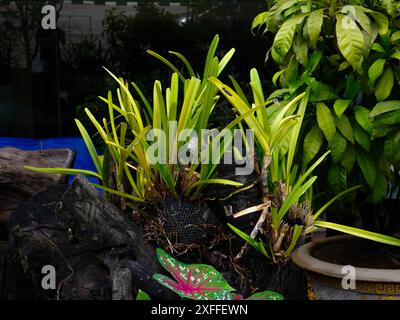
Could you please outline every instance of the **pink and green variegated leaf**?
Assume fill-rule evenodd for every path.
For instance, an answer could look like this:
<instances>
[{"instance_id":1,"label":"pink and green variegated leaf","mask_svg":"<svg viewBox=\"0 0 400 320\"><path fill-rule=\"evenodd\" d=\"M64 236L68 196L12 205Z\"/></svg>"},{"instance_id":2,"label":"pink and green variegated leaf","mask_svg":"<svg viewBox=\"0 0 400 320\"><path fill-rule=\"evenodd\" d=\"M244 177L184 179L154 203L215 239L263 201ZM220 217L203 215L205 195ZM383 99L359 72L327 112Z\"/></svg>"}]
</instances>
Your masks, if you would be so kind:
<instances>
[{"instance_id":1,"label":"pink and green variegated leaf","mask_svg":"<svg viewBox=\"0 0 400 320\"><path fill-rule=\"evenodd\" d=\"M281 294L271 291L267 291L269 290L257 293L256 293L252 295L246 299L244 300L284 300L283 296Z\"/></svg>"},{"instance_id":2,"label":"pink and green variegated leaf","mask_svg":"<svg viewBox=\"0 0 400 320\"><path fill-rule=\"evenodd\" d=\"M161 284L172 290L181 297L196 300L232 300L233 298L230 292L234 290L225 280L219 272L214 267L203 264L197 264L187 265L178 261L161 249L157 249L157 256L161 265L172 275L173 279L160 274L154 274L153 278Z\"/></svg>"}]
</instances>

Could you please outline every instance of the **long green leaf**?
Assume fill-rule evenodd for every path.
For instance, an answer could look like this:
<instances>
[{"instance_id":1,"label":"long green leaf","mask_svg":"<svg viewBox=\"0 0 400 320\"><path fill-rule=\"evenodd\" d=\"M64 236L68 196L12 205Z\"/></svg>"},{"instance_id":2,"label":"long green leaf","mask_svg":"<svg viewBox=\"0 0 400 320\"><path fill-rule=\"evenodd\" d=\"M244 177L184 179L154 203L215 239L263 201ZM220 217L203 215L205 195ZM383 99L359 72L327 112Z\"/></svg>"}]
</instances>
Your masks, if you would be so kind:
<instances>
[{"instance_id":1,"label":"long green leaf","mask_svg":"<svg viewBox=\"0 0 400 320\"><path fill-rule=\"evenodd\" d=\"M94 164L99 174L100 173L102 172L102 169L100 161L97 152L91 139L88 133L82 124L78 119L74 119L76 123L87 148L90 154Z\"/></svg>"},{"instance_id":2,"label":"long green leaf","mask_svg":"<svg viewBox=\"0 0 400 320\"><path fill-rule=\"evenodd\" d=\"M284 252L284 256L287 257L290 255L297 244L298 241L302 233L304 226L295 225L293 231L292 239L290 244L287 250Z\"/></svg>"},{"instance_id":3,"label":"long green leaf","mask_svg":"<svg viewBox=\"0 0 400 320\"><path fill-rule=\"evenodd\" d=\"M181 81L185 82L185 78L177 68L169 61L160 55L155 52L151 50L147 50L146 52L151 55L158 59L168 66L169 68L173 70L173 72L177 73Z\"/></svg>"},{"instance_id":4,"label":"long green leaf","mask_svg":"<svg viewBox=\"0 0 400 320\"><path fill-rule=\"evenodd\" d=\"M358 189L362 187L361 185L353 187L352 187L345 190L338 194L321 207L313 216L313 221L315 221L329 206L339 198L346 194Z\"/></svg>"},{"instance_id":5,"label":"long green leaf","mask_svg":"<svg viewBox=\"0 0 400 320\"><path fill-rule=\"evenodd\" d=\"M42 167L24 166L25 169L32 171L43 173L59 174L64 175L76 175L80 174L85 175L92 176L102 180L102 176L95 172L87 170L80 169L66 168L46 168Z\"/></svg>"},{"instance_id":6,"label":"long green leaf","mask_svg":"<svg viewBox=\"0 0 400 320\"><path fill-rule=\"evenodd\" d=\"M265 256L269 259L270 259L270 257L266 250L264 244L261 242L256 241L258 240L253 239L247 234L234 226L228 223L229 228L230 228L240 237L248 243L254 248Z\"/></svg>"},{"instance_id":7,"label":"long green leaf","mask_svg":"<svg viewBox=\"0 0 400 320\"><path fill-rule=\"evenodd\" d=\"M352 227L350 227L334 223L323 221L315 221L314 224L317 227L326 228L338 231L366 239L385 244L396 246L400 246L400 239L380 234Z\"/></svg>"},{"instance_id":8,"label":"long green leaf","mask_svg":"<svg viewBox=\"0 0 400 320\"><path fill-rule=\"evenodd\" d=\"M189 73L190 77L196 77L196 75L191 65L187 59L181 54L177 52L173 51L169 51L169 53L174 55L178 57L185 65Z\"/></svg>"}]
</instances>

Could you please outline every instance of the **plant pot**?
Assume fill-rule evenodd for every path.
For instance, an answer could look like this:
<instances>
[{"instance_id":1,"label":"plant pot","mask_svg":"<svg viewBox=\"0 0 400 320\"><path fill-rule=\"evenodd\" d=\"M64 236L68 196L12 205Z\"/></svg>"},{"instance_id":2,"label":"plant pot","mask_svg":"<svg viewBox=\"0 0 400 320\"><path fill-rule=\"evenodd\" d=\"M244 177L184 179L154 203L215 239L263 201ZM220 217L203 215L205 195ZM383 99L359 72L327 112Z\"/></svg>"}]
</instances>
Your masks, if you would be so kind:
<instances>
[{"instance_id":1,"label":"plant pot","mask_svg":"<svg viewBox=\"0 0 400 320\"><path fill-rule=\"evenodd\" d=\"M309 299L326 300L376 300L389 299L400 300L400 265L385 256L385 252L390 252L392 247L382 245L369 241L346 235L331 237L308 243L299 248L294 254L292 258L293 262L306 271L309 281L310 286L309 295ZM344 289L342 285L342 280L346 277L344 282L351 283L348 279L349 273L342 268L349 265L354 267L355 275L354 288Z\"/></svg>"}]
</instances>

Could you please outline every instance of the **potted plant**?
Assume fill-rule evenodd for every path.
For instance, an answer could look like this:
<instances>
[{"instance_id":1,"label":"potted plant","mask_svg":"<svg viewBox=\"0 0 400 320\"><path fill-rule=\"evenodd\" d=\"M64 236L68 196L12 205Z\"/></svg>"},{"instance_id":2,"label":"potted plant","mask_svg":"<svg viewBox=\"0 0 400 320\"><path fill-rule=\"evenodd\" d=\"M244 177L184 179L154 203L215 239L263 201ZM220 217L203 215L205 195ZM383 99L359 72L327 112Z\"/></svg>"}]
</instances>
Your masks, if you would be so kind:
<instances>
[{"instance_id":1,"label":"potted plant","mask_svg":"<svg viewBox=\"0 0 400 320\"><path fill-rule=\"evenodd\" d=\"M348 236L335 236L308 243L297 250L292 258L295 263L306 271L313 290L309 294L309 299L330 300L380 300L389 299L400 300L400 262L398 252L391 247L375 244Z\"/></svg>"},{"instance_id":2,"label":"potted plant","mask_svg":"<svg viewBox=\"0 0 400 320\"><path fill-rule=\"evenodd\" d=\"M288 151L288 163L297 163L302 173L316 157L331 149L329 156L315 170L321 178L315 189L326 196L341 195L349 186L362 185L360 189L343 197L340 210L335 208L337 219L353 220L351 211L359 212L362 203L367 206L379 203L387 194L389 183L395 183L398 162L396 148L398 140L398 114L400 106L398 93L395 89L399 80L399 39L398 10L393 2L344 1L340 2L322 1L311 2L278 0L268 2L269 10L258 15L254 20L252 28L265 28L265 32L272 32L275 36L273 45L267 55L267 59L272 58L281 68L272 78L272 83L278 88L266 100L279 99L288 100L309 89L308 105L301 117L302 124L295 139L299 139L296 151L299 156L293 161ZM336 225L329 222L322 222L321 226L355 234L361 230ZM245 234L241 235L261 251L261 246L268 247ZM382 236L362 231L363 236L383 240ZM343 251L354 240L340 241ZM314 245L310 244L302 252L311 253ZM299 265L311 270L310 263L305 263L302 256L303 262ZM329 246L323 242L315 246L324 249ZM341 253L331 251L335 260ZM370 248L380 251L374 244L369 243ZM388 276L385 283L390 283L393 278ZM269 232L266 237L274 237L274 232ZM375 272L387 275L382 269ZM286 182L290 171L286 169ZM387 253L392 256L393 248ZM394 244L399 242L392 238ZM324 210L329 206L323 205Z\"/></svg>"},{"instance_id":3,"label":"potted plant","mask_svg":"<svg viewBox=\"0 0 400 320\"><path fill-rule=\"evenodd\" d=\"M262 167L260 177L263 195L263 203L234 214L235 218L256 211L261 212L257 223L249 235L231 225L231 229L271 262L282 266L286 264L292 256L294 251L305 241L307 237L318 228L327 228L343 232L363 238L400 247L400 239L395 238L360 229L320 220L320 216L334 201L348 193L353 192L361 186L354 186L338 194L331 199L318 210L313 211L313 201L312 187L318 176L312 176L314 169L325 160L329 150L310 166L300 169L294 161L294 156L298 146L299 135L310 95L310 89L289 102L275 103L270 100L265 101L259 78L256 70L252 70L250 75L254 101L250 105L239 86L235 86L236 91L217 79L210 79L241 115L247 115L244 119L249 127L253 129L260 150ZM244 255L248 247L244 246L234 259L240 260Z\"/></svg>"}]
</instances>

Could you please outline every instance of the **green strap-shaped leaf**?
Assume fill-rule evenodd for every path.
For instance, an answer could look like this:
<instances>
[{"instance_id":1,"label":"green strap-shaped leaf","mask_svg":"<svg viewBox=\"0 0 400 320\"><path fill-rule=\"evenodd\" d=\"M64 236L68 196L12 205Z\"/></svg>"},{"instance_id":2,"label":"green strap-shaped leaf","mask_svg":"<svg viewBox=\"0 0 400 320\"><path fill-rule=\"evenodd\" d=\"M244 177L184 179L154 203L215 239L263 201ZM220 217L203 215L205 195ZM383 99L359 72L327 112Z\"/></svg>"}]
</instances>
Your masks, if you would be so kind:
<instances>
[{"instance_id":1,"label":"green strap-shaped leaf","mask_svg":"<svg viewBox=\"0 0 400 320\"><path fill-rule=\"evenodd\" d=\"M176 72L183 83L185 80L185 78L177 68L168 60L157 53L151 50L147 50L146 52L151 55L158 59L168 66L168 67L172 69L175 74Z\"/></svg>"},{"instance_id":2,"label":"green strap-shaped leaf","mask_svg":"<svg viewBox=\"0 0 400 320\"><path fill-rule=\"evenodd\" d=\"M93 162L99 174L102 172L102 168L101 163L97 154L97 152L91 139L87 131L80 121L78 119L74 119L77 125L82 137L89 152Z\"/></svg>"},{"instance_id":3,"label":"green strap-shaped leaf","mask_svg":"<svg viewBox=\"0 0 400 320\"><path fill-rule=\"evenodd\" d=\"M59 174L64 175L77 175L79 174L91 176L95 177L101 180L103 178L97 173L92 171L80 169L66 168L46 168L40 167L42 168L29 166L24 166L25 169L32 171L43 173Z\"/></svg>"},{"instance_id":4,"label":"green strap-shaped leaf","mask_svg":"<svg viewBox=\"0 0 400 320\"><path fill-rule=\"evenodd\" d=\"M240 237L248 243L255 249L261 253L266 257L269 259L270 259L270 257L266 249L266 247L262 241L258 241L252 238L247 234L234 226L228 223L229 228L233 231Z\"/></svg>"},{"instance_id":5,"label":"green strap-shaped leaf","mask_svg":"<svg viewBox=\"0 0 400 320\"><path fill-rule=\"evenodd\" d=\"M178 52L173 51L169 51L169 53L174 55L178 57L184 64L186 67L189 73L190 77L196 77L196 75L191 65L188 60L187 60L185 56L184 56Z\"/></svg>"},{"instance_id":6,"label":"green strap-shaped leaf","mask_svg":"<svg viewBox=\"0 0 400 320\"><path fill-rule=\"evenodd\" d=\"M315 221L329 206L339 198L348 193L356 190L360 188L362 186L356 186L347 189L338 194L321 207L313 216L313 221Z\"/></svg>"},{"instance_id":7,"label":"green strap-shaped leaf","mask_svg":"<svg viewBox=\"0 0 400 320\"><path fill-rule=\"evenodd\" d=\"M378 242L390 245L400 246L400 239L368 231L352 227L350 227L338 224L325 221L315 221L314 224L317 227L326 228L342 232L359 237Z\"/></svg>"}]
</instances>

